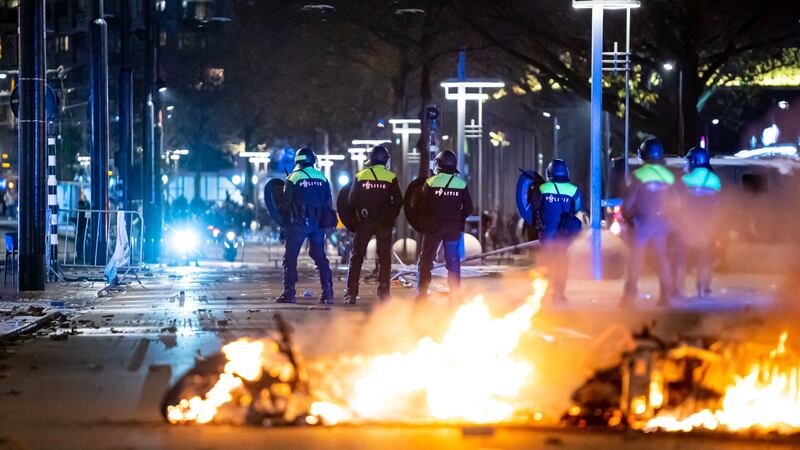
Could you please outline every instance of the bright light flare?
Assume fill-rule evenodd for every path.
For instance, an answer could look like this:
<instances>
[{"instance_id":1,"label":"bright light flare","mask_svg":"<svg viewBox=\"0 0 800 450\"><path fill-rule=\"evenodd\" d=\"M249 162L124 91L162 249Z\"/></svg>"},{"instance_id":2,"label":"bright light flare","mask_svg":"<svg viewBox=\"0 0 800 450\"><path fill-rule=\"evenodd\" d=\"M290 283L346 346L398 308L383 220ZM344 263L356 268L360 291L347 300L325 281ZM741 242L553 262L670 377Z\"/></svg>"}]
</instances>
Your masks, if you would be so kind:
<instances>
[{"instance_id":1,"label":"bright light flare","mask_svg":"<svg viewBox=\"0 0 800 450\"><path fill-rule=\"evenodd\" d=\"M172 235L171 244L174 250L184 253L190 252L194 250L198 247L199 240L196 231L190 228L176 229Z\"/></svg>"}]
</instances>

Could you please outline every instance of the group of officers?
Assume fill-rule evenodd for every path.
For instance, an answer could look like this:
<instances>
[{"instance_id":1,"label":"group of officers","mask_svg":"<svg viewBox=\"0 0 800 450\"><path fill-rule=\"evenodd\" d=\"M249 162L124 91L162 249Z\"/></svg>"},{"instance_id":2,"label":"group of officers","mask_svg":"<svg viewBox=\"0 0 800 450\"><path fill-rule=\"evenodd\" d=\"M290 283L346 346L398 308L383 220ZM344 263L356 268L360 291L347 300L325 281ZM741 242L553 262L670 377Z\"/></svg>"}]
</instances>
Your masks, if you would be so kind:
<instances>
[{"instance_id":1,"label":"group of officers","mask_svg":"<svg viewBox=\"0 0 800 450\"><path fill-rule=\"evenodd\" d=\"M624 237L630 249L621 306L632 306L638 297L638 283L648 250L653 252L657 265L659 281L659 306L667 306L671 301L685 296L684 288L691 255L695 260L697 297L704 297L710 295L715 233L719 216L721 183L710 164L710 154L701 147L692 148L686 155L683 174L679 177L666 167L663 144L654 137L642 142L638 153L644 164L635 170L626 185L622 206L625 229ZM568 167L564 161L556 159L548 165L545 183L531 189L529 197L537 225L544 261L550 280L549 294L554 303L564 302L568 265L567 250L576 234L574 227L569 227L566 220L582 209L580 189L570 182Z\"/></svg>"},{"instance_id":2,"label":"group of officers","mask_svg":"<svg viewBox=\"0 0 800 450\"><path fill-rule=\"evenodd\" d=\"M626 227L625 238L630 248L625 286L621 304L630 306L638 297L638 283L647 251L652 250L656 257L660 284L659 305L666 305L673 299L682 297L689 255L694 255L697 269L697 295L703 297L710 293L715 218L718 214L721 182L710 166L710 156L704 148L694 148L687 152L684 173L679 178L665 166L664 148L656 138L643 141L638 152L644 164L632 173L622 204ZM322 288L319 303L332 304L334 300L332 273L325 252L325 230L336 225L338 217L333 209L330 185L324 175L314 167L316 156L312 150L304 147L296 153L294 170L287 177L280 207L289 221L284 230L286 241L283 263L284 289L277 303L296 302L297 258L305 240L309 240L309 253L318 269ZM378 263L378 295L382 300L390 296L391 250L394 224L404 204L403 194L396 174L389 170L390 151L379 145L371 150L366 168L357 173L347 195L345 206L357 220L344 299L345 304L356 304L362 266L370 239L375 238ZM466 181L460 177L455 152L443 151L436 156L436 173L427 179L411 200L424 223L417 272L417 300L427 298L434 260L440 244L443 249L450 293L455 296L460 284L460 243L466 220L472 214L473 206ZM555 159L547 166L545 183L531 185L528 197L541 244L542 261L550 280L548 297L553 303L564 302L568 266L567 249L581 229L575 214L583 210L581 191L570 179L568 166L563 160Z\"/></svg>"},{"instance_id":3,"label":"group of officers","mask_svg":"<svg viewBox=\"0 0 800 450\"><path fill-rule=\"evenodd\" d=\"M332 198L329 182L321 172L313 167L317 158L312 150L304 147L296 153L294 170L287 177L280 206L289 222L284 228L286 242L283 262L284 290L276 301L280 303L296 303L297 259L305 239L309 240L309 253L319 272L322 292L318 300L320 304L332 304L334 300L332 275L325 252L325 230L336 225L336 214L332 208ZM386 147L378 145L371 150L366 168L357 173L346 199L347 214L357 218L344 299L345 304L355 304L358 297L361 270L370 240L375 237L378 262L378 295L382 300L389 297L390 289L392 234L395 222L404 204L403 195L396 174L388 169L390 154ZM443 245L450 290L453 294L458 291L460 280L460 241L466 220L472 212L473 206L466 182L458 175L456 154L451 151L443 151L436 156L436 173L427 179L414 200L416 209L426 211L417 274L417 295L420 300L426 298L435 256L440 244Z\"/></svg>"}]
</instances>

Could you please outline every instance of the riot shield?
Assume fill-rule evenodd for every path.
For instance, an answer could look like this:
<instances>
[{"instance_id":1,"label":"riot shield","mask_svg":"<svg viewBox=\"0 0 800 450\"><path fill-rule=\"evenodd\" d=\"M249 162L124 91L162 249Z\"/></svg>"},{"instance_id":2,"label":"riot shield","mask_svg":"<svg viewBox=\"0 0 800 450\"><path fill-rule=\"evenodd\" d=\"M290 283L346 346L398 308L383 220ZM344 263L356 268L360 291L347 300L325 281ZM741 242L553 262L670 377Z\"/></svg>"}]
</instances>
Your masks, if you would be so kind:
<instances>
[{"instance_id":1,"label":"riot shield","mask_svg":"<svg viewBox=\"0 0 800 450\"><path fill-rule=\"evenodd\" d=\"M264 198L267 209L275 222L280 226L284 226L288 225L288 218L285 216L285 212L280 209L282 201L285 181L278 178L273 178L266 183L264 190Z\"/></svg>"},{"instance_id":2,"label":"riot shield","mask_svg":"<svg viewBox=\"0 0 800 450\"><path fill-rule=\"evenodd\" d=\"M420 177L413 180L407 187L404 199L404 208L406 217L412 228L418 232L423 233L425 232L425 222L427 211L423 211L420 206L421 200L421 192L427 178L423 177Z\"/></svg>"},{"instance_id":3,"label":"riot shield","mask_svg":"<svg viewBox=\"0 0 800 450\"><path fill-rule=\"evenodd\" d=\"M529 195L530 189L538 187L545 183L545 179L535 171L519 169L520 173L516 186L515 197L518 212L528 226L534 224L532 207L529 201Z\"/></svg>"},{"instance_id":4,"label":"riot shield","mask_svg":"<svg viewBox=\"0 0 800 450\"><path fill-rule=\"evenodd\" d=\"M336 202L337 212L342 223L348 231L355 232L358 222L355 211L347 207L347 202L350 190L352 187L352 181L340 189Z\"/></svg>"}]
</instances>

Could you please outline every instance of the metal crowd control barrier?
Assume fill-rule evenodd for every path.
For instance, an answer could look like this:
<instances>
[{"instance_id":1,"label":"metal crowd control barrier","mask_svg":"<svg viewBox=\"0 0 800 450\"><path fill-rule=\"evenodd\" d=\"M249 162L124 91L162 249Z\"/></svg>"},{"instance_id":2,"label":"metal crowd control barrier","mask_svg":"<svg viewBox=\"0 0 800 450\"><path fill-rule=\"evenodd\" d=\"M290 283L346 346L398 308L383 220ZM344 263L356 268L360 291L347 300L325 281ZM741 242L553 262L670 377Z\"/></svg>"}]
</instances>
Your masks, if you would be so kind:
<instances>
[{"instance_id":1,"label":"metal crowd control barrier","mask_svg":"<svg viewBox=\"0 0 800 450\"><path fill-rule=\"evenodd\" d=\"M60 265L64 267L82 268L105 266L110 259L114 252L118 238L118 217L124 217L130 254L128 262L120 267L120 271L124 273L139 269L143 266L143 236L144 224L141 214L136 211L106 210L83 210L61 209L58 216L59 254ZM101 255L99 241L91 236L92 222L100 219L103 214L108 218L108 224L106 238L105 254Z\"/></svg>"}]
</instances>

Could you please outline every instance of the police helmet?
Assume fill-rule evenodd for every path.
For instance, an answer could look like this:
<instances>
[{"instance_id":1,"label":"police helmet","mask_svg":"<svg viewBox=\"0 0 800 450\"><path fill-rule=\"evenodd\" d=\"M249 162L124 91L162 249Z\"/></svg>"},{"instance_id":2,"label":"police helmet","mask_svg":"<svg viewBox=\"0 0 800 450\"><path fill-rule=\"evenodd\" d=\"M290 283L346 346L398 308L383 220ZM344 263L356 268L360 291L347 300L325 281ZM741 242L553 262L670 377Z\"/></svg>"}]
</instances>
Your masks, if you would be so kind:
<instances>
[{"instance_id":1,"label":"police helmet","mask_svg":"<svg viewBox=\"0 0 800 450\"><path fill-rule=\"evenodd\" d=\"M446 173L458 173L457 166L457 157L455 153L449 150L444 150L437 155L435 160L437 165L438 171Z\"/></svg>"},{"instance_id":2,"label":"police helmet","mask_svg":"<svg viewBox=\"0 0 800 450\"><path fill-rule=\"evenodd\" d=\"M548 165L546 171L546 177L548 181L559 182L569 182L569 170L566 162L560 159L553 159Z\"/></svg>"},{"instance_id":3,"label":"police helmet","mask_svg":"<svg viewBox=\"0 0 800 450\"><path fill-rule=\"evenodd\" d=\"M641 143L639 150L640 158L646 162L660 162L664 160L664 150L660 141L655 138L648 138Z\"/></svg>"},{"instance_id":4,"label":"police helmet","mask_svg":"<svg viewBox=\"0 0 800 450\"><path fill-rule=\"evenodd\" d=\"M710 168L710 156L709 152L705 149L700 147L693 147L686 155L686 159L688 163L690 171L697 168Z\"/></svg>"},{"instance_id":5,"label":"police helmet","mask_svg":"<svg viewBox=\"0 0 800 450\"><path fill-rule=\"evenodd\" d=\"M295 159L296 164L302 167L309 167L314 165L317 161L317 157L315 153L309 148L305 147L300 149L296 152Z\"/></svg>"},{"instance_id":6,"label":"police helmet","mask_svg":"<svg viewBox=\"0 0 800 450\"><path fill-rule=\"evenodd\" d=\"M385 146L379 145L373 147L370 153L369 157L368 166L378 165L382 165L386 166L389 162L390 156L389 152Z\"/></svg>"}]
</instances>

